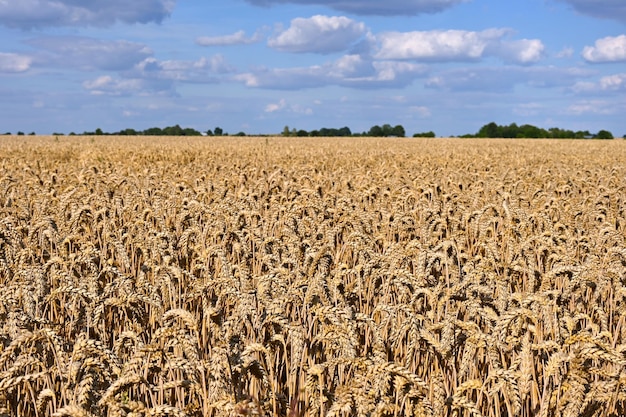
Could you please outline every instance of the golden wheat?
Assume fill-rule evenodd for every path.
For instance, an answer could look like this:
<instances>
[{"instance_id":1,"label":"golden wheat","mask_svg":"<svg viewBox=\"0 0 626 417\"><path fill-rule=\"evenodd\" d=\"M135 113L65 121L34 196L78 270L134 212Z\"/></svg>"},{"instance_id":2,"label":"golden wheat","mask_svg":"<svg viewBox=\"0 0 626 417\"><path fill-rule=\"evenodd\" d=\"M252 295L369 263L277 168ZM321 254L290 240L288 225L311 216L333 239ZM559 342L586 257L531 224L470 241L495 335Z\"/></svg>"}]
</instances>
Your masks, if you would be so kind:
<instances>
[{"instance_id":1,"label":"golden wheat","mask_svg":"<svg viewBox=\"0 0 626 417\"><path fill-rule=\"evenodd\" d=\"M486 140L231 138L4 137L0 149L0 415L37 416L421 416L612 416L626 413L626 147L623 142Z\"/></svg>"}]
</instances>

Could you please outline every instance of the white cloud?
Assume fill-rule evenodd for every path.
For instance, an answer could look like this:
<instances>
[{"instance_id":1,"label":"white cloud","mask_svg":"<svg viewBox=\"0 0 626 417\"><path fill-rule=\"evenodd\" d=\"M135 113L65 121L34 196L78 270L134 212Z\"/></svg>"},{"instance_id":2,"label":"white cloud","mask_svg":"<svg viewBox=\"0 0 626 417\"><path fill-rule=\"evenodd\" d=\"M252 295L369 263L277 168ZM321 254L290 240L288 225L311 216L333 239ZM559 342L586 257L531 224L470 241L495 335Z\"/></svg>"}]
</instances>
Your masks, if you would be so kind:
<instances>
[{"instance_id":1,"label":"white cloud","mask_svg":"<svg viewBox=\"0 0 626 417\"><path fill-rule=\"evenodd\" d=\"M536 67L503 66L502 67L459 68L442 72L432 77L426 82L425 87L454 91L478 91L487 93L510 92L517 85L526 85L538 88L556 88L571 87L581 80L590 76L591 72L576 68Z\"/></svg>"},{"instance_id":2,"label":"white cloud","mask_svg":"<svg viewBox=\"0 0 626 417\"><path fill-rule=\"evenodd\" d=\"M2 0L0 4L0 24L6 26L26 29L51 26L109 26L118 21L126 23L136 23L159 22L169 16L175 5L175 0L134 0L130 2L126 0L92 0L88 1L66 0Z\"/></svg>"},{"instance_id":3,"label":"white cloud","mask_svg":"<svg viewBox=\"0 0 626 417\"><path fill-rule=\"evenodd\" d=\"M481 58L489 45L503 37L509 31L505 29L491 29L481 32L475 32L459 30L445 30L402 32L385 32L375 36L379 43L379 49L374 56L379 59L408 59L438 61L461 60L475 60Z\"/></svg>"},{"instance_id":4,"label":"white cloud","mask_svg":"<svg viewBox=\"0 0 626 417\"><path fill-rule=\"evenodd\" d=\"M622 90L626 89L626 73L620 73L622 74L617 74L606 76L601 78L600 83L600 87L604 90Z\"/></svg>"},{"instance_id":5,"label":"white cloud","mask_svg":"<svg viewBox=\"0 0 626 417\"><path fill-rule=\"evenodd\" d=\"M426 75L427 69L424 65L404 62L386 61L368 61L357 55L346 55L332 62L306 67L268 69L264 68L252 72L235 75L233 79L241 82L250 87L274 89L294 90L334 85L358 88L396 88L409 85L415 78Z\"/></svg>"},{"instance_id":6,"label":"white cloud","mask_svg":"<svg viewBox=\"0 0 626 417\"><path fill-rule=\"evenodd\" d=\"M120 40L116 41L100 40L84 37L66 36L62 37L50 37L30 39L27 43L43 52L38 57L38 64L50 65L83 70L123 70L131 68L135 65L153 54L151 49L142 44Z\"/></svg>"},{"instance_id":7,"label":"white cloud","mask_svg":"<svg viewBox=\"0 0 626 417\"><path fill-rule=\"evenodd\" d=\"M540 114L545 111L545 107L542 104L534 102L528 103L521 103L513 108L513 113L517 115L526 117L531 116L535 116Z\"/></svg>"},{"instance_id":8,"label":"white cloud","mask_svg":"<svg viewBox=\"0 0 626 417\"><path fill-rule=\"evenodd\" d=\"M522 40L502 42L500 54L503 59L520 64L529 64L538 62L544 55L545 47L541 41L537 39L522 39Z\"/></svg>"},{"instance_id":9,"label":"white cloud","mask_svg":"<svg viewBox=\"0 0 626 417\"><path fill-rule=\"evenodd\" d=\"M409 112L416 114L421 118L427 118L431 117L432 114L430 109L426 106L410 106L409 108Z\"/></svg>"},{"instance_id":10,"label":"white cloud","mask_svg":"<svg viewBox=\"0 0 626 417\"><path fill-rule=\"evenodd\" d=\"M306 52L323 53L332 53L346 50L366 34L367 30L364 23L355 21L343 16L330 16L317 15L310 18L296 18L292 20L289 28L268 41L268 46L282 51L300 53Z\"/></svg>"},{"instance_id":11,"label":"white cloud","mask_svg":"<svg viewBox=\"0 0 626 417\"><path fill-rule=\"evenodd\" d=\"M554 56L557 58L569 58L573 56L574 54L574 49L571 47L565 47Z\"/></svg>"},{"instance_id":12,"label":"white cloud","mask_svg":"<svg viewBox=\"0 0 626 417\"><path fill-rule=\"evenodd\" d=\"M171 80L186 82L213 83L218 82L218 75L234 72L234 68L228 64L222 55L218 54L209 58L203 57L195 61L167 60L163 61L159 61L154 58L149 58L139 63L131 73L132 76L144 78Z\"/></svg>"},{"instance_id":13,"label":"white cloud","mask_svg":"<svg viewBox=\"0 0 626 417\"><path fill-rule=\"evenodd\" d=\"M120 78L114 78L109 75L100 76L93 80L85 81L83 87L96 95L128 96L133 95L151 95L155 93L173 95L177 83L217 83L221 81L220 76L232 70L221 55L216 55L210 58L201 58L195 61L185 61L173 60L159 61L152 57L146 59L139 63L131 70L120 72Z\"/></svg>"},{"instance_id":14,"label":"white cloud","mask_svg":"<svg viewBox=\"0 0 626 417\"><path fill-rule=\"evenodd\" d=\"M595 17L613 19L626 22L626 3L622 0L560 0L570 4L573 8L581 13Z\"/></svg>"},{"instance_id":15,"label":"white cloud","mask_svg":"<svg viewBox=\"0 0 626 417\"><path fill-rule=\"evenodd\" d=\"M198 37L196 40L196 44L203 46L222 46L239 45L252 44L258 42L263 38L260 32L256 32L252 37L247 37L245 31L241 30L229 35L218 36L212 37Z\"/></svg>"},{"instance_id":16,"label":"white cloud","mask_svg":"<svg viewBox=\"0 0 626 417\"><path fill-rule=\"evenodd\" d=\"M143 86L142 80L138 79L128 79L116 80L109 76L101 76L93 80L83 82L83 86L87 91L88 89L92 95L129 95L133 92L136 92L141 90Z\"/></svg>"},{"instance_id":17,"label":"white cloud","mask_svg":"<svg viewBox=\"0 0 626 417\"><path fill-rule=\"evenodd\" d=\"M567 114L579 116L591 114L600 115L614 115L622 112L624 110L615 106L615 103L602 100L582 100L568 106L566 110Z\"/></svg>"},{"instance_id":18,"label":"white cloud","mask_svg":"<svg viewBox=\"0 0 626 417\"><path fill-rule=\"evenodd\" d=\"M4 53L0 52L0 73L17 73L24 72L29 70L31 66L33 61L31 57L23 55L12 53Z\"/></svg>"},{"instance_id":19,"label":"white cloud","mask_svg":"<svg viewBox=\"0 0 626 417\"><path fill-rule=\"evenodd\" d=\"M598 82L582 81L575 84L571 89L575 92L584 94L593 93L597 94L600 93L604 94L616 92L626 91L626 73L619 73L601 77Z\"/></svg>"},{"instance_id":20,"label":"white cloud","mask_svg":"<svg viewBox=\"0 0 626 417\"><path fill-rule=\"evenodd\" d=\"M586 46L583 50L582 54L583 58L589 62L595 63L608 62L619 62L626 61L626 35L622 35L615 37L607 37L596 40L594 47Z\"/></svg>"},{"instance_id":21,"label":"white cloud","mask_svg":"<svg viewBox=\"0 0 626 417\"><path fill-rule=\"evenodd\" d=\"M295 4L321 5L345 12L361 15L380 15L384 16L403 15L415 15L425 13L434 13L442 11L467 1L469 0L389 0L385 1L375 0L247 0L249 3L260 6L270 6L276 4L284 4L288 3Z\"/></svg>"},{"instance_id":22,"label":"white cloud","mask_svg":"<svg viewBox=\"0 0 626 417\"><path fill-rule=\"evenodd\" d=\"M505 61L521 64L528 64L537 62L542 58L545 48L542 42L536 39L527 39L508 41L502 39L512 31L504 28L492 28L480 32L459 30L442 30L403 32L385 32L374 36L378 42L378 49L374 57L381 59L399 59L437 62L454 61L475 61L491 55L499 57Z\"/></svg>"},{"instance_id":23,"label":"white cloud","mask_svg":"<svg viewBox=\"0 0 626 417\"><path fill-rule=\"evenodd\" d=\"M281 99L278 103L272 103L268 104L265 108L265 112L270 113L272 113L280 110L286 107L286 101L285 99Z\"/></svg>"},{"instance_id":24,"label":"white cloud","mask_svg":"<svg viewBox=\"0 0 626 417\"><path fill-rule=\"evenodd\" d=\"M264 110L267 113L273 113L281 111L285 111L291 113L301 114L306 115L312 115L313 111L311 108L303 106L299 104L295 104L287 105L287 101L283 98L276 103L271 103L267 105Z\"/></svg>"}]
</instances>

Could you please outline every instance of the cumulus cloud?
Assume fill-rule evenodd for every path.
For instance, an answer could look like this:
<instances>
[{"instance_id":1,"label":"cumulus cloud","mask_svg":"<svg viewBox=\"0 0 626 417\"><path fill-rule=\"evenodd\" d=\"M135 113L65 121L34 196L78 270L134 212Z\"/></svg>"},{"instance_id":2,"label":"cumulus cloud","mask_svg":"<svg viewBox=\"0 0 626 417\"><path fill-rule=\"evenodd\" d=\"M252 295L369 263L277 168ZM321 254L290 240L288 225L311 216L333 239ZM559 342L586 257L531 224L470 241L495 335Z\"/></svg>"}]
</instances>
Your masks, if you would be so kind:
<instances>
[{"instance_id":1,"label":"cumulus cloud","mask_svg":"<svg viewBox=\"0 0 626 417\"><path fill-rule=\"evenodd\" d=\"M626 22L626 3L622 0L560 0L566 3L570 4L573 8L581 13L589 15L594 17L614 19L619 21Z\"/></svg>"},{"instance_id":2,"label":"cumulus cloud","mask_svg":"<svg viewBox=\"0 0 626 417\"><path fill-rule=\"evenodd\" d=\"M538 62L543 58L545 51L545 47L542 41L535 39L521 39L523 40L510 41L506 41L501 44L499 48L499 55L506 61L512 62L524 65Z\"/></svg>"},{"instance_id":3,"label":"cumulus cloud","mask_svg":"<svg viewBox=\"0 0 626 417\"><path fill-rule=\"evenodd\" d=\"M280 110L286 107L286 101L285 99L281 99L278 103L272 103L268 104L265 108L265 112L270 113L272 113Z\"/></svg>"},{"instance_id":4,"label":"cumulus cloud","mask_svg":"<svg viewBox=\"0 0 626 417\"><path fill-rule=\"evenodd\" d=\"M31 57L25 55L21 55L13 53L0 53L0 73L17 73L24 72L29 70L31 66L33 61Z\"/></svg>"},{"instance_id":5,"label":"cumulus cloud","mask_svg":"<svg viewBox=\"0 0 626 417\"><path fill-rule=\"evenodd\" d=\"M578 116L590 114L603 115L613 115L623 112L623 108L615 107L615 103L603 100L582 100L568 106L566 113Z\"/></svg>"},{"instance_id":6,"label":"cumulus cloud","mask_svg":"<svg viewBox=\"0 0 626 417\"><path fill-rule=\"evenodd\" d=\"M586 46L583 50L582 55L585 60L592 63L615 62L621 62L626 61L626 35L622 35L615 37L607 37L599 39L595 42L595 46Z\"/></svg>"},{"instance_id":7,"label":"cumulus cloud","mask_svg":"<svg viewBox=\"0 0 626 417\"><path fill-rule=\"evenodd\" d=\"M462 3L469 0L390 0L386 1L374 0L245 0L252 4L260 6L269 6L277 4L293 4L316 5L326 6L339 11L362 15L380 15L384 16L403 15L414 15L426 13L434 13L442 11Z\"/></svg>"},{"instance_id":8,"label":"cumulus cloud","mask_svg":"<svg viewBox=\"0 0 626 417\"><path fill-rule=\"evenodd\" d=\"M268 41L268 46L281 51L298 53L311 52L323 54L344 51L354 44L366 34L367 30L364 23L355 21L343 16L329 16L317 15L310 18L297 18L292 20L289 28Z\"/></svg>"},{"instance_id":9,"label":"cumulus cloud","mask_svg":"<svg viewBox=\"0 0 626 417\"><path fill-rule=\"evenodd\" d=\"M410 106L408 110L411 114L415 114L416 115L420 118L429 118L433 115L429 107L425 106Z\"/></svg>"},{"instance_id":10,"label":"cumulus cloud","mask_svg":"<svg viewBox=\"0 0 626 417\"><path fill-rule=\"evenodd\" d=\"M175 0L134 0L130 2L126 0L92 0L88 1L64 0L21 0L17 1L0 1L0 24L9 27L28 29L39 27L62 26L109 26L119 21L126 23L137 23L160 22L165 18L169 16L175 5Z\"/></svg>"},{"instance_id":11,"label":"cumulus cloud","mask_svg":"<svg viewBox=\"0 0 626 417\"><path fill-rule=\"evenodd\" d=\"M436 62L459 61L476 61L488 56L496 56L506 61L521 64L530 64L539 61L543 56L545 48L542 42L536 39L526 39L509 41L504 39L511 31L503 28L494 28L482 31L444 30L403 32L386 32L376 35L377 51L374 56L379 59L412 60Z\"/></svg>"},{"instance_id":12,"label":"cumulus cloud","mask_svg":"<svg viewBox=\"0 0 626 417\"><path fill-rule=\"evenodd\" d=\"M251 44L259 42L262 38L261 32L257 32L252 36L247 38L245 31L241 30L229 35L209 37L198 37L196 40L196 44L203 46L223 46L240 45Z\"/></svg>"},{"instance_id":13,"label":"cumulus cloud","mask_svg":"<svg viewBox=\"0 0 626 417\"><path fill-rule=\"evenodd\" d=\"M513 108L513 113L517 115L525 117L538 115L545 111L545 106L540 103L531 102L529 103L521 103L517 105Z\"/></svg>"},{"instance_id":14,"label":"cumulus cloud","mask_svg":"<svg viewBox=\"0 0 626 417\"><path fill-rule=\"evenodd\" d=\"M39 64L50 65L83 70L113 70L117 71L131 68L153 54L152 50L143 44L121 40L115 41L100 40L84 37L50 37L30 39L27 43L43 52L38 57Z\"/></svg>"},{"instance_id":15,"label":"cumulus cloud","mask_svg":"<svg viewBox=\"0 0 626 417\"><path fill-rule=\"evenodd\" d=\"M439 73L430 77L425 84L425 87L450 91L511 92L516 85L526 85L538 88L569 88L581 80L591 76L591 72L576 68L536 67L502 66L502 67L458 68Z\"/></svg>"},{"instance_id":16,"label":"cumulus cloud","mask_svg":"<svg viewBox=\"0 0 626 417\"><path fill-rule=\"evenodd\" d=\"M413 63L390 61L368 61L357 55L346 55L337 60L320 65L293 68L259 69L255 71L236 75L232 78L250 87L276 89L295 90L333 85L358 88L398 88L410 84L413 80L426 74L428 70L425 66Z\"/></svg>"},{"instance_id":17,"label":"cumulus cloud","mask_svg":"<svg viewBox=\"0 0 626 417\"><path fill-rule=\"evenodd\" d=\"M139 79L115 79L112 77L107 75L105 76L101 76L93 80L88 80L83 83L84 88L94 95L129 95L133 92L141 90L143 86L143 81Z\"/></svg>"},{"instance_id":18,"label":"cumulus cloud","mask_svg":"<svg viewBox=\"0 0 626 417\"><path fill-rule=\"evenodd\" d=\"M164 94L172 96L176 94L175 89L178 83L217 83L221 81L220 75L234 71L220 54L209 58L204 57L194 61L188 61L170 60L160 61L152 57L146 58L131 69L119 72L118 77L107 75L100 76L94 79L83 82L83 87L94 95L122 96Z\"/></svg>"},{"instance_id":19,"label":"cumulus cloud","mask_svg":"<svg viewBox=\"0 0 626 417\"><path fill-rule=\"evenodd\" d=\"M376 35L380 47L374 57L380 59L408 59L432 61L473 60L481 58L489 45L503 37L509 31L505 29L490 29L480 32L476 32L460 30L445 30L402 32L386 32Z\"/></svg>"},{"instance_id":20,"label":"cumulus cloud","mask_svg":"<svg viewBox=\"0 0 626 417\"><path fill-rule=\"evenodd\" d=\"M314 113L310 107L306 107L299 104L294 104L288 105L286 100L283 98L275 103L270 103L266 105L264 109L265 113L274 113L283 111L291 113L310 115Z\"/></svg>"},{"instance_id":21,"label":"cumulus cloud","mask_svg":"<svg viewBox=\"0 0 626 417\"><path fill-rule=\"evenodd\" d=\"M620 94L626 91L626 73L620 73L605 76L600 78L597 82L589 81L581 81L575 84L572 88L573 92L587 94L591 93L598 94L604 94L616 92L620 92Z\"/></svg>"},{"instance_id":22,"label":"cumulus cloud","mask_svg":"<svg viewBox=\"0 0 626 417\"><path fill-rule=\"evenodd\" d=\"M154 58L149 58L136 65L135 70L129 73L132 76L155 79L160 79L185 82L200 83L214 83L219 81L217 75L224 74L235 71L226 61L222 55L218 54L209 58L203 57L195 61L189 61L171 60L159 61Z\"/></svg>"},{"instance_id":23,"label":"cumulus cloud","mask_svg":"<svg viewBox=\"0 0 626 417\"><path fill-rule=\"evenodd\" d=\"M574 49L571 47L565 47L554 56L557 58L563 59L566 58L571 58L574 54Z\"/></svg>"}]
</instances>

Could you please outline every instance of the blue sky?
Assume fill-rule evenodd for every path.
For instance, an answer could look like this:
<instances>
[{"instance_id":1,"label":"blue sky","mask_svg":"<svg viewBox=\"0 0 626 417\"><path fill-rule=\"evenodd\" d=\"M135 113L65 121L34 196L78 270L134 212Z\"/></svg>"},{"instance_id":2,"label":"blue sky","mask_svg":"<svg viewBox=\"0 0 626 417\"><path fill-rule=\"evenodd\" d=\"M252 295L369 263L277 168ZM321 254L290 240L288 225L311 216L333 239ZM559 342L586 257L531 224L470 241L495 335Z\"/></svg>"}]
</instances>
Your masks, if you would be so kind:
<instances>
[{"instance_id":1,"label":"blue sky","mask_svg":"<svg viewBox=\"0 0 626 417\"><path fill-rule=\"evenodd\" d=\"M0 132L80 132L101 128L106 131L178 124L204 131L219 126L229 133L279 133L285 125L303 130L348 126L357 133L377 124L402 124L409 134L432 130L440 136L474 133L487 122L529 124L595 132L604 128L621 137L626 131L626 4L623 0L387 0L233 0L220 2L203 0L0 0Z\"/></svg>"}]
</instances>

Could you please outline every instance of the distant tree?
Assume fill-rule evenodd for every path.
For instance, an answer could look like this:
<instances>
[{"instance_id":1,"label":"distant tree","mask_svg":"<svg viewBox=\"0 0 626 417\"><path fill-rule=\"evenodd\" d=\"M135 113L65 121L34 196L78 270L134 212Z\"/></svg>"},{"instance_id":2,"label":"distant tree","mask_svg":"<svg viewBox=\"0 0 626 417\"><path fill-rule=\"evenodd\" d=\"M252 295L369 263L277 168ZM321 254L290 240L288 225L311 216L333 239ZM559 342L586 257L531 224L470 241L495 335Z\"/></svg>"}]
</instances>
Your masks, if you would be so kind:
<instances>
[{"instance_id":1,"label":"distant tree","mask_svg":"<svg viewBox=\"0 0 626 417\"><path fill-rule=\"evenodd\" d=\"M34 132L29 133L30 136L34 136L37 134Z\"/></svg>"},{"instance_id":2,"label":"distant tree","mask_svg":"<svg viewBox=\"0 0 626 417\"><path fill-rule=\"evenodd\" d=\"M413 136L414 137L418 137L433 138L436 136L434 132L432 131L430 131L428 132L415 133Z\"/></svg>"},{"instance_id":3,"label":"distant tree","mask_svg":"<svg viewBox=\"0 0 626 417\"><path fill-rule=\"evenodd\" d=\"M384 124L382 127L382 136L386 137L388 136L392 136L393 134L393 129L391 125L389 124Z\"/></svg>"},{"instance_id":4,"label":"distant tree","mask_svg":"<svg viewBox=\"0 0 626 417\"><path fill-rule=\"evenodd\" d=\"M24 136L25 135L24 132L20 131L18 131L17 134L19 136Z\"/></svg>"},{"instance_id":5,"label":"distant tree","mask_svg":"<svg viewBox=\"0 0 626 417\"><path fill-rule=\"evenodd\" d=\"M494 122L490 122L482 127L479 131L476 136L478 137L487 138L492 138L501 137L500 129L498 125Z\"/></svg>"},{"instance_id":6,"label":"distant tree","mask_svg":"<svg viewBox=\"0 0 626 417\"><path fill-rule=\"evenodd\" d=\"M367 135L373 137L380 137L384 136L384 133L382 128L378 125L375 125L371 127L368 132Z\"/></svg>"},{"instance_id":7,"label":"distant tree","mask_svg":"<svg viewBox=\"0 0 626 417\"><path fill-rule=\"evenodd\" d=\"M241 131L236 134L234 135L237 136L242 137L246 136L246 133L242 131Z\"/></svg>"},{"instance_id":8,"label":"distant tree","mask_svg":"<svg viewBox=\"0 0 626 417\"><path fill-rule=\"evenodd\" d=\"M609 131L605 130L600 130L596 135L595 137L598 139L612 139L614 138L613 134Z\"/></svg>"},{"instance_id":9,"label":"distant tree","mask_svg":"<svg viewBox=\"0 0 626 417\"><path fill-rule=\"evenodd\" d=\"M117 133L118 135L127 136L137 136L138 134L138 133L135 129L129 128L127 128Z\"/></svg>"},{"instance_id":10,"label":"distant tree","mask_svg":"<svg viewBox=\"0 0 626 417\"><path fill-rule=\"evenodd\" d=\"M217 126L214 130L215 137L216 136L222 136L224 133L222 128L218 127Z\"/></svg>"},{"instance_id":11,"label":"distant tree","mask_svg":"<svg viewBox=\"0 0 626 417\"><path fill-rule=\"evenodd\" d=\"M548 134L545 130L529 124L524 124L518 128L518 133L517 137L526 138L544 138L548 136Z\"/></svg>"},{"instance_id":12,"label":"distant tree","mask_svg":"<svg viewBox=\"0 0 626 417\"><path fill-rule=\"evenodd\" d=\"M213 136L213 131L210 129L206 131L206 135L209 136Z\"/></svg>"},{"instance_id":13,"label":"distant tree","mask_svg":"<svg viewBox=\"0 0 626 417\"><path fill-rule=\"evenodd\" d=\"M506 126L504 126L499 129L501 133L501 137L506 138L515 138L518 136L519 128L516 123L511 123L510 125Z\"/></svg>"},{"instance_id":14,"label":"distant tree","mask_svg":"<svg viewBox=\"0 0 626 417\"><path fill-rule=\"evenodd\" d=\"M314 137L319 137L320 135L320 134L319 130L313 130L309 132L309 136Z\"/></svg>"},{"instance_id":15,"label":"distant tree","mask_svg":"<svg viewBox=\"0 0 626 417\"><path fill-rule=\"evenodd\" d=\"M157 127L151 127L153 128L149 128L143 131L143 134L147 136L163 136L164 134L163 130L161 128Z\"/></svg>"},{"instance_id":16,"label":"distant tree","mask_svg":"<svg viewBox=\"0 0 626 417\"><path fill-rule=\"evenodd\" d=\"M403 126L401 125L396 125L392 130L391 134L394 136L400 137L404 137L406 136L406 132Z\"/></svg>"},{"instance_id":17,"label":"distant tree","mask_svg":"<svg viewBox=\"0 0 626 417\"><path fill-rule=\"evenodd\" d=\"M349 127L345 126L339 129L338 128L337 136L345 137L352 136L352 133Z\"/></svg>"},{"instance_id":18,"label":"distant tree","mask_svg":"<svg viewBox=\"0 0 626 417\"><path fill-rule=\"evenodd\" d=\"M102 135L104 134L101 128L98 128L96 129L94 134L97 135Z\"/></svg>"},{"instance_id":19,"label":"distant tree","mask_svg":"<svg viewBox=\"0 0 626 417\"><path fill-rule=\"evenodd\" d=\"M297 131L297 136L300 137L304 137L309 136L309 132L308 132L305 130L300 129L300 130Z\"/></svg>"},{"instance_id":20,"label":"distant tree","mask_svg":"<svg viewBox=\"0 0 626 417\"><path fill-rule=\"evenodd\" d=\"M199 136L203 135L198 131L192 128L186 128L184 129L183 130L183 135L186 136Z\"/></svg>"}]
</instances>

